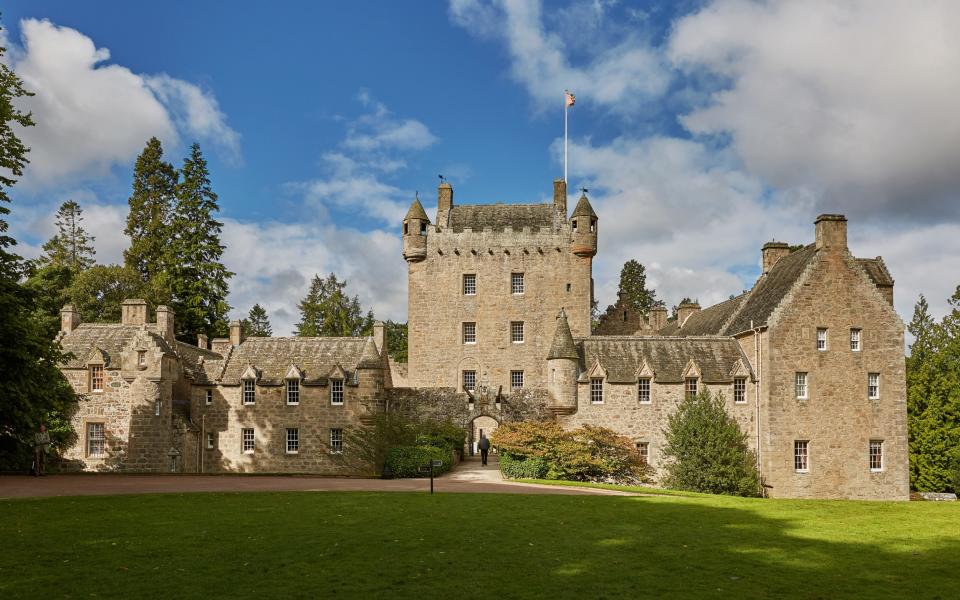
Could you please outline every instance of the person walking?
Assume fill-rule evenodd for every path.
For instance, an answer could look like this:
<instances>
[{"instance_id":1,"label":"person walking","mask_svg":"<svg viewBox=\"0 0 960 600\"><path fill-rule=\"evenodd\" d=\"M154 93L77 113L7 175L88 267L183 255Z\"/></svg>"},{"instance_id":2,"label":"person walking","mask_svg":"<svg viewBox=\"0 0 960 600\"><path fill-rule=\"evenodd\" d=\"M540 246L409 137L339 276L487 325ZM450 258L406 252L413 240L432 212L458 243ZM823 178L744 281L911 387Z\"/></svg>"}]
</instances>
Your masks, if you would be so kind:
<instances>
[{"instance_id":1,"label":"person walking","mask_svg":"<svg viewBox=\"0 0 960 600\"><path fill-rule=\"evenodd\" d=\"M50 443L50 437L46 430L45 425L41 423L38 433L35 434L35 452L34 475L39 476L45 475L45 465L46 455L49 449Z\"/></svg>"},{"instance_id":2,"label":"person walking","mask_svg":"<svg viewBox=\"0 0 960 600\"><path fill-rule=\"evenodd\" d=\"M480 451L481 455L482 467L487 465L490 442L482 433L481 437L478 443L478 447Z\"/></svg>"}]
</instances>

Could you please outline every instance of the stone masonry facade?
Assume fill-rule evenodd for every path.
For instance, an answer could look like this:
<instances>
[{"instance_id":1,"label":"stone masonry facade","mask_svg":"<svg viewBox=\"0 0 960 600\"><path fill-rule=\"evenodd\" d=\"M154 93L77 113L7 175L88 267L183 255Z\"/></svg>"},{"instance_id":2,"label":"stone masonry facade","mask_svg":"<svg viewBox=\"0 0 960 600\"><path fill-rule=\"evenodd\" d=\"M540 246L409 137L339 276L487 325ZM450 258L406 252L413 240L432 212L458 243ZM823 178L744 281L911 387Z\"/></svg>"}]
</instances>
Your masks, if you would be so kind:
<instances>
[{"instance_id":1,"label":"stone masonry facade","mask_svg":"<svg viewBox=\"0 0 960 600\"><path fill-rule=\"evenodd\" d=\"M82 470L353 474L348 432L368 425L383 411L404 411L464 426L470 444L503 422L553 419L569 429L588 424L606 426L629 438L658 473L663 467L664 427L684 395L705 389L722 394L728 411L746 433L770 496L802 498L908 499L908 482L903 323L893 308L893 280L880 258L859 259L848 251L844 216L822 214L815 223L813 242L798 249L777 241L761 248L762 273L750 291L710 307L684 303L672 321L661 308L642 315L617 301L591 332L592 273L600 222L584 192L570 212L565 181L554 181L552 204L454 205L452 186L443 181L438 189L438 210L432 221L416 199L402 222L403 255L408 264L408 364L387 359L385 329L379 322L369 338L243 338L239 321L231 324L230 337L188 344L173 338L173 312L159 306L151 323L145 301L126 300L120 324L85 323L70 306L64 307L59 341L71 357L61 369L82 399L74 423L79 442L64 455L63 467Z\"/></svg>"}]
</instances>

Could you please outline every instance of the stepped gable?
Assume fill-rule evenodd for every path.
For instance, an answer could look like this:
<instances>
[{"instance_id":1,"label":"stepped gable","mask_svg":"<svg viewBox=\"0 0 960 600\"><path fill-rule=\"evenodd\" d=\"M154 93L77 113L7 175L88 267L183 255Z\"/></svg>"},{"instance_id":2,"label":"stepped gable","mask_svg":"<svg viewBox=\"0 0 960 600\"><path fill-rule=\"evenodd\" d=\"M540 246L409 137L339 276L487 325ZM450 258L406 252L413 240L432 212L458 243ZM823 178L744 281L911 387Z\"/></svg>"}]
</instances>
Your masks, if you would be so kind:
<instances>
[{"instance_id":1,"label":"stepped gable","mask_svg":"<svg viewBox=\"0 0 960 600\"><path fill-rule=\"evenodd\" d=\"M449 216L449 227L456 233L462 232L466 229L471 229L476 232L482 231L486 228L490 228L494 231L502 231L507 227L511 227L514 231L518 231L525 227L535 230L541 227L552 227L554 222L554 209L552 204L491 204L486 205L456 205L451 208Z\"/></svg>"},{"instance_id":2,"label":"stepped gable","mask_svg":"<svg viewBox=\"0 0 960 600\"><path fill-rule=\"evenodd\" d=\"M213 382L219 373L219 369L222 364L223 357L218 353L183 342L177 340L176 345L177 353L180 357L183 368L187 377L193 379L195 384L208 384Z\"/></svg>"},{"instance_id":3,"label":"stepped gable","mask_svg":"<svg viewBox=\"0 0 960 600\"><path fill-rule=\"evenodd\" d=\"M238 384L243 373L251 364L260 372L259 384L264 385L281 385L290 366L295 365L304 373L304 384L323 383L338 365L349 373L356 369L361 361L368 338L326 337L252 337L246 339L229 354L220 381L227 385Z\"/></svg>"},{"instance_id":4,"label":"stepped gable","mask_svg":"<svg viewBox=\"0 0 960 600\"><path fill-rule=\"evenodd\" d=\"M63 335L59 341L64 352L72 354L72 357L62 364L63 368L86 368L85 361L94 348L100 349L106 356L106 367L111 368L120 368L120 354L135 339L142 327L159 346L167 353L174 354L173 348L161 337L155 324L135 325L130 325L103 323L81 323L71 332Z\"/></svg>"},{"instance_id":5,"label":"stepped gable","mask_svg":"<svg viewBox=\"0 0 960 600\"><path fill-rule=\"evenodd\" d=\"M660 335L669 336L703 336L720 335L724 330L724 326L742 305L749 295L749 291L736 297L719 303L697 312L689 317L681 329L676 319L658 331Z\"/></svg>"},{"instance_id":6,"label":"stepped gable","mask_svg":"<svg viewBox=\"0 0 960 600\"><path fill-rule=\"evenodd\" d=\"M749 363L738 342L730 337L662 337L597 336L581 339L582 356L580 369L584 372L597 363L606 371L608 381L614 383L631 383L637 381L637 374L645 362L655 374L653 379L658 383L682 383L685 369L692 360L700 371L701 380L705 383L729 383L733 381L732 373L740 360L745 366Z\"/></svg>"},{"instance_id":7,"label":"stepped gable","mask_svg":"<svg viewBox=\"0 0 960 600\"><path fill-rule=\"evenodd\" d=\"M885 264L881 257L877 257L872 259L858 258L856 260L859 266L864 269L868 276L876 286L894 286L894 281Z\"/></svg>"}]
</instances>

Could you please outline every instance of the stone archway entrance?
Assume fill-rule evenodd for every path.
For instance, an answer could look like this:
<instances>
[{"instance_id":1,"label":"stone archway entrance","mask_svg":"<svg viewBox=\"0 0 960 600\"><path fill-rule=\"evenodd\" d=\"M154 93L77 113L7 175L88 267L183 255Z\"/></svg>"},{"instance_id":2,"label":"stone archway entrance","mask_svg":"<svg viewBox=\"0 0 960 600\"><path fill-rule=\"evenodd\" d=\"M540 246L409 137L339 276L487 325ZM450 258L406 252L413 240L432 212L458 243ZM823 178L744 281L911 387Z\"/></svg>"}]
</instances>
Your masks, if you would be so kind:
<instances>
[{"instance_id":1,"label":"stone archway entrance","mask_svg":"<svg viewBox=\"0 0 960 600\"><path fill-rule=\"evenodd\" d=\"M477 443L482 435L488 438L495 432L499 425L499 421L495 418L489 415L478 415L469 421L467 427L467 441L469 455L478 454Z\"/></svg>"}]
</instances>

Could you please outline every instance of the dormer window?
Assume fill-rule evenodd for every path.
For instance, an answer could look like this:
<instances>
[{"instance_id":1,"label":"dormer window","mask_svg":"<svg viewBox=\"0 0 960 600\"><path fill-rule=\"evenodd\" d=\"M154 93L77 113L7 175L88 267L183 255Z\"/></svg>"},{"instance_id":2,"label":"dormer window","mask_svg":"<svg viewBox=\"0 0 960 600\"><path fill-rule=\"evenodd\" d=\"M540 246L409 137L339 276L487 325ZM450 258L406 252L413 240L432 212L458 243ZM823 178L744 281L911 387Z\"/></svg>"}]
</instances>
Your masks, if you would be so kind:
<instances>
[{"instance_id":1,"label":"dormer window","mask_svg":"<svg viewBox=\"0 0 960 600\"><path fill-rule=\"evenodd\" d=\"M286 403L289 405L299 405L300 383L300 379L286 379Z\"/></svg>"},{"instance_id":2,"label":"dormer window","mask_svg":"<svg viewBox=\"0 0 960 600\"><path fill-rule=\"evenodd\" d=\"M689 400L697 396L698 390L698 377L686 377L685 380L685 395Z\"/></svg>"},{"instance_id":3,"label":"dormer window","mask_svg":"<svg viewBox=\"0 0 960 600\"><path fill-rule=\"evenodd\" d=\"M331 405L344 405L344 379L330 379L331 391Z\"/></svg>"},{"instance_id":4,"label":"dormer window","mask_svg":"<svg viewBox=\"0 0 960 600\"><path fill-rule=\"evenodd\" d=\"M90 383L90 388L91 392L103 392L104 380L103 369L103 365L90 365L89 369Z\"/></svg>"},{"instance_id":5,"label":"dormer window","mask_svg":"<svg viewBox=\"0 0 960 600\"><path fill-rule=\"evenodd\" d=\"M242 382L242 397L244 405L254 405L256 400L256 382L252 379L244 379Z\"/></svg>"}]
</instances>

